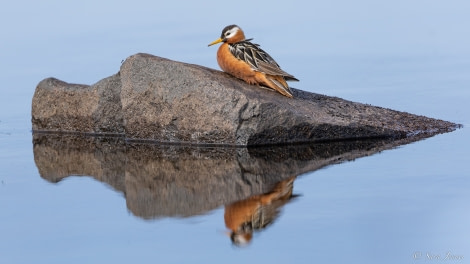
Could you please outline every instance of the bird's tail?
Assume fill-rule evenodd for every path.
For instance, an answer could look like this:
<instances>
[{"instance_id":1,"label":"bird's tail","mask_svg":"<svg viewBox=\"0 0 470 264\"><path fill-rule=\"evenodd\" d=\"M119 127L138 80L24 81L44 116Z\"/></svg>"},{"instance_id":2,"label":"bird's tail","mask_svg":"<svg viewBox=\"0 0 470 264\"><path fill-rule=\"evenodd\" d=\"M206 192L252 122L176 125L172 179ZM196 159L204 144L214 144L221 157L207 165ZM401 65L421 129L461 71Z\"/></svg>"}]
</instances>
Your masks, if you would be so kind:
<instances>
[{"instance_id":1,"label":"bird's tail","mask_svg":"<svg viewBox=\"0 0 470 264\"><path fill-rule=\"evenodd\" d=\"M291 91L286 81L282 76L278 76L266 75L266 78L270 81L272 85L270 87L274 89L283 95L287 97L292 98L293 96Z\"/></svg>"}]
</instances>

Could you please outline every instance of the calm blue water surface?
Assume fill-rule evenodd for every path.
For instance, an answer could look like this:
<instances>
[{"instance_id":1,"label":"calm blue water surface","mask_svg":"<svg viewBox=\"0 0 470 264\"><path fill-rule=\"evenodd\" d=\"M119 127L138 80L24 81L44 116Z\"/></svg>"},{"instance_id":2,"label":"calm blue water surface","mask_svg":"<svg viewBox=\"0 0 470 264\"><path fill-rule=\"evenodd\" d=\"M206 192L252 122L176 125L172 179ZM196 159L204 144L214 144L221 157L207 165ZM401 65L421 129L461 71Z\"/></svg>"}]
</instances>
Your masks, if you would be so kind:
<instances>
[{"instance_id":1,"label":"calm blue water surface","mask_svg":"<svg viewBox=\"0 0 470 264\"><path fill-rule=\"evenodd\" d=\"M16 1L0 11L2 30L0 61L0 251L0 263L215 263L440 263L450 254L454 259L448 263L470 263L470 151L470 52L469 1L395 1L386 4L373 1L360 1L305 2L282 5L238 1L236 6L219 2L197 3L138 1L131 2L113 1L67 3L63 1ZM282 213L271 226L255 234L251 243L245 247L235 247L226 235L223 207L191 217L145 220L130 213L122 193L88 176L69 177L57 183L52 183L40 177L34 161L30 117L31 101L36 84L44 78L52 76L69 82L91 84L118 71L122 60L138 51L218 69L215 58L216 48L206 45L220 36L223 26L237 23L282 65L283 69L302 80L291 85L295 88L446 120L465 125L462 129L299 176L294 184L294 192L300 196L282 208Z\"/></svg>"}]
</instances>

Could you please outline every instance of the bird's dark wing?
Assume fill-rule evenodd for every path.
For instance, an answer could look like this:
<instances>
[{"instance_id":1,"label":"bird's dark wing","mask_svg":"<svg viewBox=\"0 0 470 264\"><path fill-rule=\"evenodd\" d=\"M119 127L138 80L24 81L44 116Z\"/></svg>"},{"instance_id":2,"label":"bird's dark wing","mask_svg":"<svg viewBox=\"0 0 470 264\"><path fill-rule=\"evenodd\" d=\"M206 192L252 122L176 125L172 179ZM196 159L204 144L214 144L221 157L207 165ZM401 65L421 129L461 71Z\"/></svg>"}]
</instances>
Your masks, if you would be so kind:
<instances>
[{"instance_id":1,"label":"bird's dark wing","mask_svg":"<svg viewBox=\"0 0 470 264\"><path fill-rule=\"evenodd\" d=\"M280 69L279 65L277 63L270 55L260 48L258 44L254 44L250 42L251 39L246 40L235 43L229 45L229 49L234 56L250 65L252 69L261 72L271 75L278 76L282 76L288 80L296 80L298 81L295 77Z\"/></svg>"}]
</instances>

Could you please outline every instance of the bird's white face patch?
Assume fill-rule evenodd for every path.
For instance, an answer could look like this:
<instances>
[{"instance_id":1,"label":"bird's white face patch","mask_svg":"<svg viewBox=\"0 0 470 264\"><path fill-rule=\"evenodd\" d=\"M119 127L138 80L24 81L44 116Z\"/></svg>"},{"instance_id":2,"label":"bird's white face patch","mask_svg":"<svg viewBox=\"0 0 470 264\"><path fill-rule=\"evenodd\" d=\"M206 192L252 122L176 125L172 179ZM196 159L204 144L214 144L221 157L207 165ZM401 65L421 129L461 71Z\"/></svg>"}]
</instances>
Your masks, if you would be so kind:
<instances>
[{"instance_id":1,"label":"bird's white face patch","mask_svg":"<svg viewBox=\"0 0 470 264\"><path fill-rule=\"evenodd\" d=\"M235 27L225 32L224 38L227 39L228 39L236 35L236 34L239 30L239 28L237 27Z\"/></svg>"}]
</instances>

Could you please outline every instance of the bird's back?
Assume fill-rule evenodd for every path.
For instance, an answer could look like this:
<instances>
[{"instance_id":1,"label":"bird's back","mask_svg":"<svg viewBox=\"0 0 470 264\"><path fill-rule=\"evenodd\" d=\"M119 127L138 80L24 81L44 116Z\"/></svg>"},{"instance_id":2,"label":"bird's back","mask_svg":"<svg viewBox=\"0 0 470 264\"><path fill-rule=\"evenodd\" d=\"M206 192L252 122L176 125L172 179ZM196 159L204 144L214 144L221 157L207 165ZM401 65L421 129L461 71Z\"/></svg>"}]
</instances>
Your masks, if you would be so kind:
<instances>
[{"instance_id":1,"label":"bird's back","mask_svg":"<svg viewBox=\"0 0 470 264\"><path fill-rule=\"evenodd\" d=\"M246 40L229 44L230 51L236 58L245 62L254 70L270 75L275 76L281 76L288 80L292 80L299 81L295 77L282 70L275 60L266 52L260 48L258 44L256 44L249 41L253 39L248 39Z\"/></svg>"}]
</instances>

